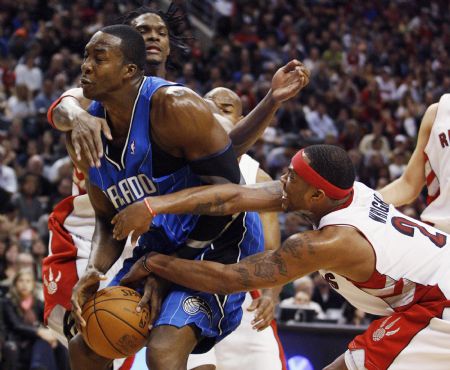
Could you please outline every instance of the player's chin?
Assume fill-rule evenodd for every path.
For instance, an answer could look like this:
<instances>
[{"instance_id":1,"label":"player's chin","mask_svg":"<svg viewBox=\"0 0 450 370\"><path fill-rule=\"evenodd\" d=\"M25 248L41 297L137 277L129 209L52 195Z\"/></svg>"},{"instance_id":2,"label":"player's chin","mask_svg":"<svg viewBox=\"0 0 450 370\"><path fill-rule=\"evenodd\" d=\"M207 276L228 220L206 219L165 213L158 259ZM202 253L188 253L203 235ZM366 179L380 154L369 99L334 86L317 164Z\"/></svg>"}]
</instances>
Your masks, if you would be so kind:
<instances>
[{"instance_id":1,"label":"player's chin","mask_svg":"<svg viewBox=\"0 0 450 370\"><path fill-rule=\"evenodd\" d=\"M96 95L95 90L91 84L87 84L83 85L82 83L82 88L84 97L91 100L94 100L97 94Z\"/></svg>"},{"instance_id":2,"label":"player's chin","mask_svg":"<svg viewBox=\"0 0 450 370\"><path fill-rule=\"evenodd\" d=\"M163 59L161 54L159 53L151 53L147 52L146 59L147 64L152 65L158 65L162 63Z\"/></svg>"}]
</instances>

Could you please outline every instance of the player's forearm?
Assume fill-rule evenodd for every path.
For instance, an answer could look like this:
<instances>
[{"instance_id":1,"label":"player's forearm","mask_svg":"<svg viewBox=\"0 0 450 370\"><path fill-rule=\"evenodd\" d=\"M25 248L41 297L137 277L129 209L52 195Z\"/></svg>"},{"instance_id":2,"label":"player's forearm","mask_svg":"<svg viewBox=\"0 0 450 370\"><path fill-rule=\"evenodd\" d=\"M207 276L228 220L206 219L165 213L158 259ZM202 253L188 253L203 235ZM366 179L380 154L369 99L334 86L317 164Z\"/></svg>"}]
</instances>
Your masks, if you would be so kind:
<instances>
[{"instance_id":1,"label":"player's forearm","mask_svg":"<svg viewBox=\"0 0 450 370\"><path fill-rule=\"evenodd\" d=\"M92 248L88 263L88 268L93 268L105 274L113 265L118 260L124 249L126 240L118 241L112 237L112 229L106 224L97 221L92 243Z\"/></svg>"},{"instance_id":2,"label":"player's forearm","mask_svg":"<svg viewBox=\"0 0 450 370\"><path fill-rule=\"evenodd\" d=\"M259 288L276 286L282 283L278 278L266 273L255 267L255 264L271 252L264 252L247 258L238 264L226 265L210 261L194 261L176 258L160 254L155 254L147 257L146 264L153 273L184 287L215 294L230 294L238 292L254 290Z\"/></svg>"},{"instance_id":3,"label":"player's forearm","mask_svg":"<svg viewBox=\"0 0 450 370\"><path fill-rule=\"evenodd\" d=\"M184 190L180 192L154 197L147 198L149 203L154 211L159 214L179 214L188 213L204 215L227 215L245 211L260 211L281 210L281 184L278 180L274 182L264 183L247 186L243 186L231 184L197 187Z\"/></svg>"},{"instance_id":4,"label":"player's forearm","mask_svg":"<svg viewBox=\"0 0 450 370\"><path fill-rule=\"evenodd\" d=\"M382 196L384 201L389 204L393 204L396 207L412 203L418 196L422 190L422 186L413 186L410 182L406 181L402 176L380 190Z\"/></svg>"},{"instance_id":5,"label":"player's forearm","mask_svg":"<svg viewBox=\"0 0 450 370\"><path fill-rule=\"evenodd\" d=\"M245 117L239 121L229 134L233 144L233 146L237 156L240 156L246 153L263 133L272 120L276 112L281 105L273 99L272 90L271 89L259 104Z\"/></svg>"}]
</instances>

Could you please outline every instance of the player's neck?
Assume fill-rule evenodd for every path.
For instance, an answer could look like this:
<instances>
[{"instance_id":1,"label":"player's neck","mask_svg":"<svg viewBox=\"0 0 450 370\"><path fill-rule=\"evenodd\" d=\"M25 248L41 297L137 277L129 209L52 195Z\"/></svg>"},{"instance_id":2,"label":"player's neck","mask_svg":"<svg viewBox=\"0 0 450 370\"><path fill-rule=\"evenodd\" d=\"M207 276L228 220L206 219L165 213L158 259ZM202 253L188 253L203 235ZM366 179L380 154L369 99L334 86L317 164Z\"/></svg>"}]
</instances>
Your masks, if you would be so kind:
<instances>
[{"instance_id":1,"label":"player's neck","mask_svg":"<svg viewBox=\"0 0 450 370\"><path fill-rule=\"evenodd\" d=\"M108 115L108 120L114 135L114 131L120 133L123 131L127 133L132 114L134 105L143 77L141 77L134 80L121 90L111 94L102 101L102 103Z\"/></svg>"},{"instance_id":2,"label":"player's neck","mask_svg":"<svg viewBox=\"0 0 450 370\"><path fill-rule=\"evenodd\" d=\"M165 78L166 74L166 68L164 63L159 63L161 64L154 65L147 63L146 65L145 72L146 76L154 76L162 78Z\"/></svg>"}]
</instances>

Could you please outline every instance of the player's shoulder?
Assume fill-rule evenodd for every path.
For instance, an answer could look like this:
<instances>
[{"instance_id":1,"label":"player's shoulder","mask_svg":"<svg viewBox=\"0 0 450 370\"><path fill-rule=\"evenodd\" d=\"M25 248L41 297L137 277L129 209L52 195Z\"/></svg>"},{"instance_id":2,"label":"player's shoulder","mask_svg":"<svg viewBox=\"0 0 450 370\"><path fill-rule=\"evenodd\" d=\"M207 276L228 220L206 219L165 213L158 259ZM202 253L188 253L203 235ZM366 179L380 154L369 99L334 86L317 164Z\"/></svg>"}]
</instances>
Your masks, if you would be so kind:
<instances>
[{"instance_id":1,"label":"player's shoulder","mask_svg":"<svg viewBox=\"0 0 450 370\"><path fill-rule=\"evenodd\" d=\"M164 125L171 125L171 121L176 126L177 130L182 130L187 126L195 126L198 122L202 122L205 117L212 117L212 113L204 99L192 90L183 86L164 86L157 91L152 99L152 114L159 119L164 122ZM184 125L181 128L179 124L180 121L184 123L192 123L189 125Z\"/></svg>"},{"instance_id":2,"label":"player's shoulder","mask_svg":"<svg viewBox=\"0 0 450 370\"><path fill-rule=\"evenodd\" d=\"M178 85L168 85L160 88L155 92L153 100L154 98L165 104L178 105L182 104L187 99L195 99L204 100L200 96L191 89L187 87Z\"/></svg>"}]
</instances>

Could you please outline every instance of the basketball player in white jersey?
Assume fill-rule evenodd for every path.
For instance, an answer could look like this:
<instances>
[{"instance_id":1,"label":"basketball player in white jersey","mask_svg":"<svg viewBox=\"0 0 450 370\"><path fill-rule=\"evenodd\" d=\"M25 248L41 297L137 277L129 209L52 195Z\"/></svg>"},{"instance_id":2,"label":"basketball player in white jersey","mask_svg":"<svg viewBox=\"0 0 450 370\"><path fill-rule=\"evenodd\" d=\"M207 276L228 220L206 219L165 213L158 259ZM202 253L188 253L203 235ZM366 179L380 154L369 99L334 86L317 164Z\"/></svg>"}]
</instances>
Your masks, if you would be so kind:
<instances>
[{"instance_id":1,"label":"basketball player in white jersey","mask_svg":"<svg viewBox=\"0 0 450 370\"><path fill-rule=\"evenodd\" d=\"M286 369L283 349L277 334L276 323L274 319L274 309L281 287L273 289L264 289L262 294L258 290L247 293L242 307L243 317L240 326L231 334L212 348L209 352L198 355L189 355L187 370L196 369L202 369L233 370L239 368L244 368L248 370L277 370ZM203 97L210 105L212 110L227 119L219 121L228 133L232 128L242 117L242 104L239 96L230 89L220 87L212 90ZM266 250L274 250L280 247L280 232L277 212L266 212L260 214L264 232L264 245ZM239 159L239 165L246 184L253 184L272 180L269 175L259 167L259 163L245 153Z\"/></svg>"},{"instance_id":2,"label":"basketball player in white jersey","mask_svg":"<svg viewBox=\"0 0 450 370\"><path fill-rule=\"evenodd\" d=\"M125 285L144 278L150 271L176 283L205 291L223 294L279 285L318 270L333 288L359 309L383 317L371 323L367 330L349 343L348 350L325 369L374 369L407 370L422 369L445 370L450 366L450 236L431 226L403 215L392 206L384 202L379 193L354 180L355 176L351 160L343 149L329 145L314 145L301 150L292 158L288 173L282 176L281 181L246 186L230 185L200 187L146 200L154 213L198 212L204 214L231 214L242 210L265 211L296 211L313 224L315 230L291 235L277 251L265 251L229 265L205 261L189 261L152 253L142 257L122 280ZM153 219L145 204L136 203L120 212L112 221L115 226L113 233L116 238L125 238L130 230L141 231L143 222Z\"/></svg>"},{"instance_id":3,"label":"basketball player in white jersey","mask_svg":"<svg viewBox=\"0 0 450 370\"><path fill-rule=\"evenodd\" d=\"M398 206L408 204L415 200L425 184L428 192L426 209L421 214L422 221L426 222L440 229L450 233L450 126L450 94L444 94L439 102L428 107L421 122L418 137L417 144L405 171L400 178L380 190L385 202Z\"/></svg>"}]
</instances>

